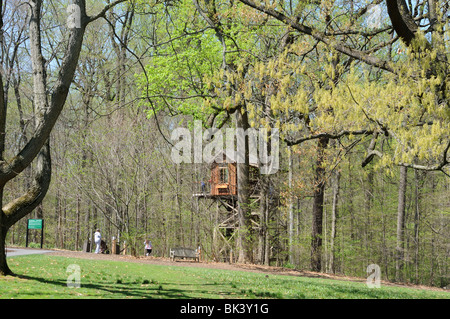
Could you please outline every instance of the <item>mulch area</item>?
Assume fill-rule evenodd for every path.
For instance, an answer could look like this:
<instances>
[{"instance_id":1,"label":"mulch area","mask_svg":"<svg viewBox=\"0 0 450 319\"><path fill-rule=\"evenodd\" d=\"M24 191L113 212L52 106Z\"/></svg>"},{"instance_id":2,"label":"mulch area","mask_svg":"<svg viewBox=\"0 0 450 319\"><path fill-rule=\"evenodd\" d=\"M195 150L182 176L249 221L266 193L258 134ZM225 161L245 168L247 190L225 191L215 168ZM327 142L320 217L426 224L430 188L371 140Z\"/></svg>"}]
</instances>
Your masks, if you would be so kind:
<instances>
[{"instance_id":1,"label":"mulch area","mask_svg":"<svg viewBox=\"0 0 450 319\"><path fill-rule=\"evenodd\" d=\"M135 257L127 255L97 254L63 250L56 250L48 255L88 259L118 261L158 265L209 268L227 270L249 271L252 272L265 273L267 276L272 275L283 275L330 279L347 281L362 282L366 282L366 278L349 277L349 276L321 273L270 266L261 265L247 264L212 262L208 262L204 261L198 262L187 260L178 260L172 261L168 258L156 257L152 256L146 257ZM382 285L405 287L438 291L448 291L440 288L408 284L398 284L384 281L380 281Z\"/></svg>"}]
</instances>

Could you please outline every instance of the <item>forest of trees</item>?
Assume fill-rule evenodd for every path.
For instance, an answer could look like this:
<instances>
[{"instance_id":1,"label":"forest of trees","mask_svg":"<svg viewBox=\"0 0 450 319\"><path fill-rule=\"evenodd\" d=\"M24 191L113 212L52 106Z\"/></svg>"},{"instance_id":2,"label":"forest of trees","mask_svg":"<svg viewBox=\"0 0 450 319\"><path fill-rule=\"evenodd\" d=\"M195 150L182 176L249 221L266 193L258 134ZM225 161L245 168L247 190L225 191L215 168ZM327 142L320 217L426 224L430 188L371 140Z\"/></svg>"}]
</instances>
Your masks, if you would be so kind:
<instances>
[{"instance_id":1,"label":"forest of trees","mask_svg":"<svg viewBox=\"0 0 450 319\"><path fill-rule=\"evenodd\" d=\"M154 255L167 257L171 246L201 247L204 260L225 261L232 249L236 262L264 264L365 277L368 264L380 265L382 279L443 287L450 284L450 130L449 3L443 0L409 1L404 0L286 1L170 0L72 1L81 12L68 10L67 0L29 1L2 0L1 43L0 184L1 188L0 247L25 244L27 218L45 218L45 247L80 250L98 227L110 246L112 236L127 244L128 252L142 256L144 239L152 240ZM173 163L171 132L180 126L192 130L194 120L200 120L204 128L278 128L280 133L279 168L275 174L258 174L259 196L257 202L249 195L249 163L238 164L238 209L237 230L224 255L222 238L231 236L217 228L218 215L226 213L214 199L193 197L200 189L200 182L210 179L210 166L206 163ZM80 25L68 29L69 17L80 13ZM0 268L7 267L5 259L0 259ZM31 234L37 243L40 234Z\"/></svg>"}]
</instances>

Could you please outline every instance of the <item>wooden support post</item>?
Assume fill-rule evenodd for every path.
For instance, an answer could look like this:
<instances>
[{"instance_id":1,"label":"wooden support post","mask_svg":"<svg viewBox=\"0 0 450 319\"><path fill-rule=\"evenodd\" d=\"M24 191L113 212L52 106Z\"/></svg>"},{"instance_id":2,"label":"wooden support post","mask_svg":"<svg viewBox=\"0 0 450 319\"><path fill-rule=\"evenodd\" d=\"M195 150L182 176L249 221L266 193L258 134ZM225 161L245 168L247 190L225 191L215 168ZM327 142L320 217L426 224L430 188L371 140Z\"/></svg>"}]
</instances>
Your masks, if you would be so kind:
<instances>
[{"instance_id":1,"label":"wooden support post","mask_svg":"<svg viewBox=\"0 0 450 319\"><path fill-rule=\"evenodd\" d=\"M111 247L111 254L115 255L116 253L117 255L117 241L113 236Z\"/></svg>"}]
</instances>

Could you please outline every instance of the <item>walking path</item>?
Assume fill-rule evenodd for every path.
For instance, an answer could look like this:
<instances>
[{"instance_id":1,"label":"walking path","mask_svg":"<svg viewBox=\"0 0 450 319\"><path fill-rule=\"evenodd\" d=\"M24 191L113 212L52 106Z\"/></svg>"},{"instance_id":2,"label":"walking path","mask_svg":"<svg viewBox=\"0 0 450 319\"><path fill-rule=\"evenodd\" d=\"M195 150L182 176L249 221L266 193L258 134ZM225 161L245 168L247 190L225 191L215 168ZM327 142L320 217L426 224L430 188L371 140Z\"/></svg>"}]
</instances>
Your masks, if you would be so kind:
<instances>
[{"instance_id":1,"label":"walking path","mask_svg":"<svg viewBox=\"0 0 450 319\"><path fill-rule=\"evenodd\" d=\"M31 248L7 248L6 251L6 256L9 257L17 256L22 255L37 254L41 254L53 252L55 251L39 249Z\"/></svg>"}]
</instances>

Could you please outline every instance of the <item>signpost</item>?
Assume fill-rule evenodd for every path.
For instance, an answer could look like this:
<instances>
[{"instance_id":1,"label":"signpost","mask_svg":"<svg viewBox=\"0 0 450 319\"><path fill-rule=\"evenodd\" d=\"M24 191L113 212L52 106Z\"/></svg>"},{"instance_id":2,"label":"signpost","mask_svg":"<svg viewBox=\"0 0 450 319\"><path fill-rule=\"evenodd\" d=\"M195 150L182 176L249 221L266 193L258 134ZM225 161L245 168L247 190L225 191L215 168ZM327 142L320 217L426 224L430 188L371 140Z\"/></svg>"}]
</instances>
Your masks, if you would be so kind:
<instances>
[{"instance_id":1,"label":"signpost","mask_svg":"<svg viewBox=\"0 0 450 319\"><path fill-rule=\"evenodd\" d=\"M42 219L28 219L27 225L26 240L26 247L28 247L28 240L29 236L28 236L30 228L31 229L40 229L41 231L41 243L40 247L42 250L43 244L43 236L44 224L44 220Z\"/></svg>"}]
</instances>

